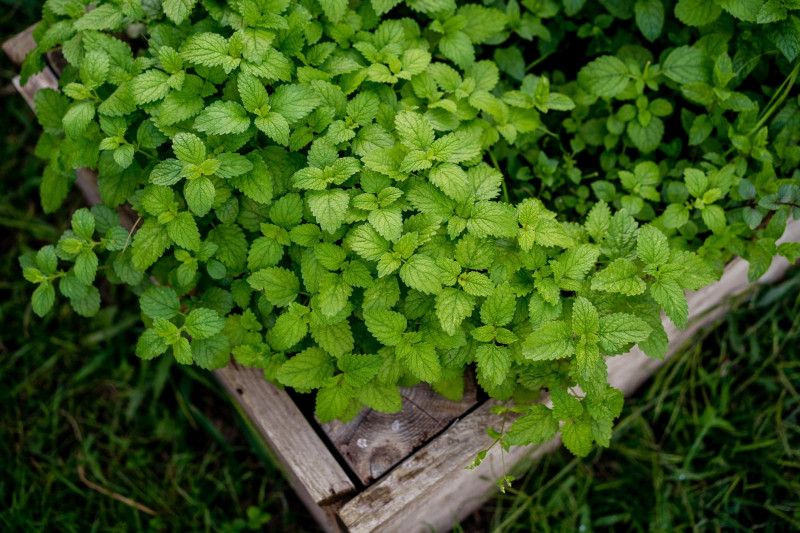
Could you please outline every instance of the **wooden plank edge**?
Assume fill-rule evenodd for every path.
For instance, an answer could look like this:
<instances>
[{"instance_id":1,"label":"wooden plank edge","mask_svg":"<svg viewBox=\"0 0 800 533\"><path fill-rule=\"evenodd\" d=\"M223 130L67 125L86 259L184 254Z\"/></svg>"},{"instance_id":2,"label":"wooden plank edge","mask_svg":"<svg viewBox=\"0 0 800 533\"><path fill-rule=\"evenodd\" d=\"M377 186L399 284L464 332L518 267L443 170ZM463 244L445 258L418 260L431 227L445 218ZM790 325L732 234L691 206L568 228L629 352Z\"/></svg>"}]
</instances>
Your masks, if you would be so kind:
<instances>
[{"instance_id":1,"label":"wooden plank edge","mask_svg":"<svg viewBox=\"0 0 800 533\"><path fill-rule=\"evenodd\" d=\"M383 531L445 531L451 529L455 523L475 510L487 499L494 488L494 481L501 476L503 458L508 471L525 460L531 460L556 449L560 443L560 436L535 448L513 448L502 458L498 447L491 449L480 468L472 472L464 469L480 451L488 447L492 442L485 432L486 427L498 427L498 416L490 413L490 409L501 402L490 400L456 423L377 482L344 505L338 514L350 533L363 533ZM709 325L727 312L729 297L743 293L751 287L779 280L791 265L783 257L776 257L766 275L753 284L747 280L748 262L738 258L728 264L721 279L712 285L687 295L690 312L690 324L683 332L661 317L671 343L664 360L651 359L637 348L624 355L608 358L609 383L627 394L631 393L683 346L699 330ZM800 242L800 221L791 221L779 242Z\"/></svg>"},{"instance_id":2,"label":"wooden plank edge","mask_svg":"<svg viewBox=\"0 0 800 533\"><path fill-rule=\"evenodd\" d=\"M261 371L257 369L242 367L233 362L223 368L213 372L236 402L240 405L278 459L292 486L326 531L340 531L333 515L341 502L355 493L355 486L288 394L265 380Z\"/></svg>"}]
</instances>

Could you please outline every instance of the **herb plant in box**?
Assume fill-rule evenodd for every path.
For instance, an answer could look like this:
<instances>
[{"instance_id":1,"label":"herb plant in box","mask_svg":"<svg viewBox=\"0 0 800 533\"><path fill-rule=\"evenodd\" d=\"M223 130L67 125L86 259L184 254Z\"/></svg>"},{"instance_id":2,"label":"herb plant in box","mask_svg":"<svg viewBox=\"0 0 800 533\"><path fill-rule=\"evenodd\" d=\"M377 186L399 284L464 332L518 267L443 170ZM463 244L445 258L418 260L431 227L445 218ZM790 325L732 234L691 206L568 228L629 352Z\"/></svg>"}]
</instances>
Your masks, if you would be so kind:
<instances>
[{"instance_id":1,"label":"herb plant in box","mask_svg":"<svg viewBox=\"0 0 800 533\"><path fill-rule=\"evenodd\" d=\"M560 431L565 446L578 456L610 443L612 424L621 411L622 393L608 385L605 359L638 345L649 357L662 358L668 347L660 312L681 328L687 326L686 290L697 290L718 278L725 263L737 255L750 262L749 278L759 279L777 253L796 261L800 243L777 244L790 217L800 218L800 112L795 85L800 67L800 3L793 0L545 0L465 2L449 0L241 0L224 3L211 0L48 0L34 35L39 46L24 60L23 79L44 68L45 52L58 49L66 60L59 89L36 93L36 112L43 131L35 152L48 161L40 189L45 212L59 209L80 167L96 168L102 204L73 213L72 228L57 242L20 258L24 276L36 285L31 304L39 316L67 301L79 315L92 316L102 305L97 283L127 284L140 298L144 327L135 351L140 358L173 357L180 363L215 370L230 361L263 369L266 379L314 396L318 420L350 419L366 407L391 414L403 407L398 387L424 382L451 400L463 394L465 369L474 367L482 391L523 415L495 438L503 447L544 442ZM122 227L117 209L126 205L137 213L133 227ZM552 409L537 402L544 390L552 397Z\"/></svg>"}]
</instances>

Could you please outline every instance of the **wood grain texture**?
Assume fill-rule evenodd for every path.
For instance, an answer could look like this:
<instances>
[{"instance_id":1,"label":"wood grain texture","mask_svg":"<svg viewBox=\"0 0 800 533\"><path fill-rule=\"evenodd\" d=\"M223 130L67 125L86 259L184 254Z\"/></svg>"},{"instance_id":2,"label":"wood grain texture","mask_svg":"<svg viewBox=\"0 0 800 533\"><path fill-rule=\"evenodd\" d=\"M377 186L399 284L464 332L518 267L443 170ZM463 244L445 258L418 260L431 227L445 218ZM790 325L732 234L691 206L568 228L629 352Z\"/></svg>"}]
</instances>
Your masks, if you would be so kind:
<instances>
[{"instance_id":1,"label":"wood grain texture","mask_svg":"<svg viewBox=\"0 0 800 533\"><path fill-rule=\"evenodd\" d=\"M489 411L497 402L491 399L454 424L434 440L397 466L387 475L344 505L338 514L350 533L393 531L409 532L448 531L458 521L479 507L494 488L494 481L502 475L500 450L496 447L490 451L480 468L474 471L464 470L480 450L492 444L484 430L488 427L499 429L500 419ZM670 347L665 360L650 359L637 349L626 354L608 359L609 382L629 395L700 329L708 326L726 312L728 297L744 292L753 285L747 279L747 262L737 258L728 265L720 281L687 296L690 312L690 326L682 332L663 318L670 341ZM556 449L560 443L560 437L535 448L513 448L505 456L506 469L512 470L515 466ZM781 278L790 265L782 258L776 258L770 270L758 283L771 282ZM780 242L800 242L800 221L791 221Z\"/></svg>"},{"instance_id":2,"label":"wood grain texture","mask_svg":"<svg viewBox=\"0 0 800 533\"><path fill-rule=\"evenodd\" d=\"M321 425L335 447L364 485L368 485L381 476L471 408L477 403L477 384L471 371L465 375L464 396L460 402L449 401L433 391L429 385L423 383L414 387L401 389L404 409L394 414L385 414L366 408L354 419L346 423L335 421Z\"/></svg>"},{"instance_id":3,"label":"wood grain texture","mask_svg":"<svg viewBox=\"0 0 800 533\"><path fill-rule=\"evenodd\" d=\"M288 394L266 381L261 370L240 366L233 361L224 368L213 372L245 411L263 436L286 470L293 475L296 489L306 491L312 502L322 507L335 504L355 492L356 488L320 437L315 432Z\"/></svg>"}]
</instances>

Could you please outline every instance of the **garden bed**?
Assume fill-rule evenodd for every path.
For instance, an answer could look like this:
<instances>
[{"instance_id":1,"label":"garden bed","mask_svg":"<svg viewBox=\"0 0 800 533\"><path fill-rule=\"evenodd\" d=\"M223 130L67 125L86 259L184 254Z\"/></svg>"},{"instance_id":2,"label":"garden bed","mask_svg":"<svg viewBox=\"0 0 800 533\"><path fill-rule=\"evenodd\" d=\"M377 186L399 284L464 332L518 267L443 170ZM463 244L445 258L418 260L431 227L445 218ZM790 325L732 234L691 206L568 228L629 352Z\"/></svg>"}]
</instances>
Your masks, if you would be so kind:
<instances>
[{"instance_id":1,"label":"garden bed","mask_svg":"<svg viewBox=\"0 0 800 533\"><path fill-rule=\"evenodd\" d=\"M481 397L471 375L461 402L446 401L424 384L403 390L404 408L397 414L386 414L366 409L351 422L319 424L306 402L264 380L260 369L242 367L232 361L228 366L214 372L261 433L277 457L301 498L325 530L357 532L445 530L483 503L503 471L500 447L493 447L477 472L465 469L480 451L490 447L495 440L485 432L487 427L499 427L500 419L491 409L502 402ZM663 324L671 343L667 358L701 329L724 314L726 299L749 289L746 261L737 259L728 264L720 281L688 296L690 323L682 332L664 317ZM637 348L626 354L608 359L609 383L629 395L664 362L647 357ZM57 62L51 58L51 65L18 89L31 106L35 92L44 87L57 88ZM512 448L504 457L505 469L554 450L559 443L558 437L536 448ZM34 45L30 29L4 44L5 52L18 64ZM99 202L96 181L89 170L79 170L77 183L90 205ZM789 266L788 262L779 257L758 283L774 282ZM780 242L800 240L800 222L792 220Z\"/></svg>"}]
</instances>

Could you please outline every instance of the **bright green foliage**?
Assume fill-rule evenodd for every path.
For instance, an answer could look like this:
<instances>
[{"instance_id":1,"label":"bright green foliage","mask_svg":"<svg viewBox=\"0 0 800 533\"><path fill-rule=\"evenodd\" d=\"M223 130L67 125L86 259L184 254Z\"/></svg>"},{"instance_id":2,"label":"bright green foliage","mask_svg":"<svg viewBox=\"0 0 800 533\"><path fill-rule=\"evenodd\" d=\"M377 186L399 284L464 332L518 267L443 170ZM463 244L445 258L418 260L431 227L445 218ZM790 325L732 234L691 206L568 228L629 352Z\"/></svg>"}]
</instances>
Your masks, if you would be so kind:
<instances>
[{"instance_id":1,"label":"bright green foliage","mask_svg":"<svg viewBox=\"0 0 800 533\"><path fill-rule=\"evenodd\" d=\"M667 342L660 313L685 328L689 314L684 292L710 284L734 254L748 259L752 280L764 273L776 252L796 260L798 243L777 243L789 217L800 218L800 109L793 92L800 67L800 3L771 1L663 0L465 3L386 0L297 2L131 2L47 2L23 76L41 69L43 52L59 47L67 61L59 92L42 90L35 98L42 135L36 153L48 161L41 188L44 210L58 209L78 167L97 168L102 205L76 211L71 229L55 244L22 258L23 275L34 284L32 311L43 316L62 294L81 315L93 316L101 306L97 278L131 286L139 297L146 327L135 350L145 360L167 354L181 363L219 369L231 359L263 370L267 379L315 395L319 420L351 419L364 406L390 413L403 407L398 387L425 381L452 400L461 397L465 368L474 364L479 384L493 398L516 401L525 413L497 440L516 445L544 442L560 429L565 446L582 456L596 443L607 447L622 395L608 385L605 359L639 345L650 357L664 357ZM114 208L127 203L141 218L133 230L123 229ZM551 393L552 409L533 403L544 389ZM130 41L118 39L127 27Z\"/></svg>"}]
</instances>

